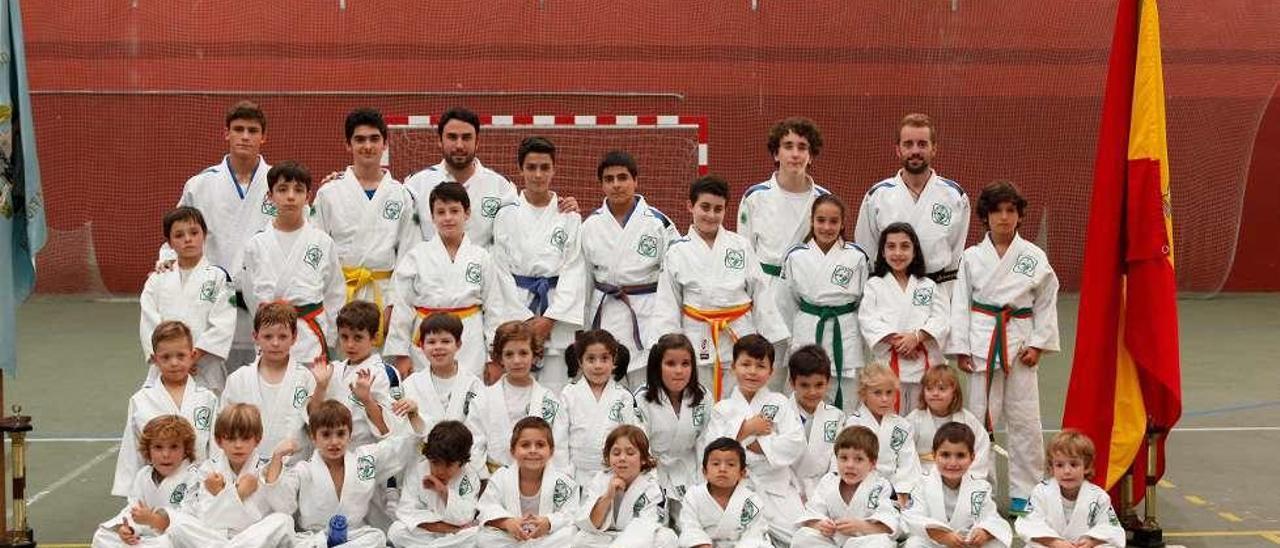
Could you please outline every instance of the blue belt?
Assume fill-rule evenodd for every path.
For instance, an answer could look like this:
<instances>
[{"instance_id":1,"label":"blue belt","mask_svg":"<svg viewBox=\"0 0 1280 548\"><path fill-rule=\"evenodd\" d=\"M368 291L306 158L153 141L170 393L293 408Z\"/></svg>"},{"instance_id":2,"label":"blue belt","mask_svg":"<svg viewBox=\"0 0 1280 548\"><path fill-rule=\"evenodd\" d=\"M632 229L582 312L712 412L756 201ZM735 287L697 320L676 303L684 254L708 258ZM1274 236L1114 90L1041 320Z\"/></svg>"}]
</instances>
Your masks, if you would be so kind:
<instances>
[{"instance_id":1,"label":"blue belt","mask_svg":"<svg viewBox=\"0 0 1280 548\"><path fill-rule=\"evenodd\" d=\"M527 276L513 275L515 282L517 286L534 294L528 306L533 315L543 316L549 307L549 293L551 289L556 287L558 282L558 276L550 277Z\"/></svg>"}]
</instances>

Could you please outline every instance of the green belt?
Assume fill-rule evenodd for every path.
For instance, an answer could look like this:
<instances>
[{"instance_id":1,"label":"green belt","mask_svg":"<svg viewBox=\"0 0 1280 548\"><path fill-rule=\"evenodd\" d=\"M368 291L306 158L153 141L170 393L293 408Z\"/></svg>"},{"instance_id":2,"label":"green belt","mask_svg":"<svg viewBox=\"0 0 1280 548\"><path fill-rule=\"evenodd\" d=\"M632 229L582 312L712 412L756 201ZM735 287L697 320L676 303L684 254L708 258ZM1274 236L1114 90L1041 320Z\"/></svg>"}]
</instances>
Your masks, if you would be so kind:
<instances>
[{"instance_id":1,"label":"green belt","mask_svg":"<svg viewBox=\"0 0 1280 548\"><path fill-rule=\"evenodd\" d=\"M774 277L780 277L782 272L782 267L778 265L775 265L761 262L761 266L763 271L767 274Z\"/></svg>"},{"instance_id":2,"label":"green belt","mask_svg":"<svg viewBox=\"0 0 1280 548\"><path fill-rule=\"evenodd\" d=\"M834 325L834 332L832 344L832 358L835 365L837 390L834 405L841 408L843 404L842 385L841 380L843 372L843 354L842 331L839 319L840 316L856 312L859 307L859 302L855 301L840 306L819 306L800 299L799 306L800 311L818 317L815 336L815 344L821 345L827 322L831 321Z\"/></svg>"},{"instance_id":3,"label":"green belt","mask_svg":"<svg viewBox=\"0 0 1280 548\"><path fill-rule=\"evenodd\" d=\"M1007 351L1007 324L1012 319L1024 319L1032 317L1034 311L1030 308L1014 308L1007 305L999 306L971 300L971 311L991 316L995 319L987 357L987 364L986 389L988 397L988 408L985 414L985 422L988 432L992 432L994 427L990 412L990 392L992 383L994 364L999 363L1007 377L1009 371Z\"/></svg>"}]
</instances>

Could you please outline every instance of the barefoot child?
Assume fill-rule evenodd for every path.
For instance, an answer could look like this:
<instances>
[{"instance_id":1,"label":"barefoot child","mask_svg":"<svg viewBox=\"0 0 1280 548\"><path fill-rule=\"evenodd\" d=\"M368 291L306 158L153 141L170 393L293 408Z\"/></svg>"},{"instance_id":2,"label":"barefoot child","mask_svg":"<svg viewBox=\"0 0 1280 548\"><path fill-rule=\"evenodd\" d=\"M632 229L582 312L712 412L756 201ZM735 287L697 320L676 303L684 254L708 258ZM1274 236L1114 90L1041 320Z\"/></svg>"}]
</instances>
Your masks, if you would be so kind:
<instances>
[{"instance_id":1,"label":"barefoot child","mask_svg":"<svg viewBox=\"0 0 1280 548\"><path fill-rule=\"evenodd\" d=\"M196 432L185 418L175 415L162 415L149 420L141 430L136 443L132 447L147 464L138 469L127 492L128 501L125 507L113 518L101 524L95 532L92 543L95 548L121 548L125 546L166 547L173 545L165 534L170 526L171 513L176 515L184 504L189 505L193 502L186 498L195 494L199 480L198 472L192 461L195 457Z\"/></svg>"}]
</instances>

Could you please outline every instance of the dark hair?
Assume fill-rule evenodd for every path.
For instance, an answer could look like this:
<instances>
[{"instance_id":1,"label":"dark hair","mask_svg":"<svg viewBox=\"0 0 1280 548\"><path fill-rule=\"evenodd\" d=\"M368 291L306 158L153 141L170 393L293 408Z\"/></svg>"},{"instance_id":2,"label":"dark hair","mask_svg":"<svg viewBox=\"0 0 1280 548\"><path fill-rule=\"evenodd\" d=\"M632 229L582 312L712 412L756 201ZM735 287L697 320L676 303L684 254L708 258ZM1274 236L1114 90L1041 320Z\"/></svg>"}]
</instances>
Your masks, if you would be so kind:
<instances>
[{"instance_id":1,"label":"dark hair","mask_svg":"<svg viewBox=\"0 0 1280 548\"><path fill-rule=\"evenodd\" d=\"M618 150L613 150L606 153L598 165L597 170L597 181L602 180L605 169L611 167L625 167L633 179L638 176L638 169L636 161L630 153Z\"/></svg>"},{"instance_id":2,"label":"dark hair","mask_svg":"<svg viewBox=\"0 0 1280 548\"><path fill-rule=\"evenodd\" d=\"M309 413L308 427L311 434L315 435L322 428L336 428L345 426L350 433L352 426L352 413L343 403L333 399L328 399L321 402L314 412ZM314 393L311 397L318 397Z\"/></svg>"},{"instance_id":3,"label":"dark hair","mask_svg":"<svg viewBox=\"0 0 1280 548\"><path fill-rule=\"evenodd\" d=\"M519 341L527 341L536 362L543 354L543 342L536 335L531 327L522 321L516 320L511 320L501 324L496 328L490 353L490 358L494 363L502 364L502 354L509 343Z\"/></svg>"},{"instance_id":4,"label":"dark hair","mask_svg":"<svg viewBox=\"0 0 1280 548\"><path fill-rule=\"evenodd\" d=\"M387 138L388 128L386 123L382 115L378 110L371 108L357 108L348 114L345 121L345 139L349 142L352 138L356 129L361 126L370 126L376 129L384 140Z\"/></svg>"},{"instance_id":5,"label":"dark hair","mask_svg":"<svg viewBox=\"0 0 1280 548\"><path fill-rule=\"evenodd\" d=\"M932 451L936 452L943 442L963 444L972 456L975 450L976 439L975 434L969 426L963 423L953 421L942 425L935 433L932 442Z\"/></svg>"},{"instance_id":6,"label":"dark hair","mask_svg":"<svg viewBox=\"0 0 1280 548\"><path fill-rule=\"evenodd\" d=\"M420 324L418 328L419 340L425 340L428 335L434 333L447 333L451 335L457 343L461 344L464 325L462 321L456 316L447 312L433 312L426 317Z\"/></svg>"},{"instance_id":7,"label":"dark hair","mask_svg":"<svg viewBox=\"0 0 1280 548\"><path fill-rule=\"evenodd\" d=\"M438 202L454 202L462 204L464 210L469 212L471 204L469 196L466 189L462 184L455 182L445 182L436 186L429 194L428 206L434 212L434 205Z\"/></svg>"},{"instance_id":8,"label":"dark hair","mask_svg":"<svg viewBox=\"0 0 1280 548\"><path fill-rule=\"evenodd\" d=\"M691 363L691 369L689 383L684 392L692 397L692 405L696 406L700 404L705 394L704 388L700 385L697 374L696 352L690 340L683 333L670 333L661 336L654 344L649 351L646 375L646 383L643 396L645 400L654 403L659 402L659 394L665 390L661 377L661 365L667 351L676 350L683 350L689 353Z\"/></svg>"},{"instance_id":9,"label":"dark hair","mask_svg":"<svg viewBox=\"0 0 1280 548\"><path fill-rule=\"evenodd\" d=\"M774 125L769 132L767 146L771 156L776 155L780 149L782 139L789 133L794 133L808 142L810 155L815 158L819 155L823 147L823 141L820 130L811 119L800 117L791 117L783 120Z\"/></svg>"},{"instance_id":10,"label":"dark hair","mask_svg":"<svg viewBox=\"0 0 1280 548\"><path fill-rule=\"evenodd\" d=\"M444 112L441 116L437 124L437 132L438 136L443 136L444 129L448 122L458 120L466 123L472 126L475 130L477 136L479 135L481 123L478 115L469 109L462 107L453 107Z\"/></svg>"},{"instance_id":11,"label":"dark hair","mask_svg":"<svg viewBox=\"0 0 1280 548\"><path fill-rule=\"evenodd\" d=\"M789 378L793 381L802 376L821 375L829 379L831 378L831 361L824 349L816 344L810 344L801 347L791 353L788 359Z\"/></svg>"},{"instance_id":12,"label":"dark hair","mask_svg":"<svg viewBox=\"0 0 1280 548\"><path fill-rule=\"evenodd\" d=\"M741 443L734 439L726 437L721 437L712 441L704 448L702 460L702 466L705 471L710 455L713 451L730 451L735 453L738 457L741 468L746 469L746 457L745 450Z\"/></svg>"},{"instance_id":13,"label":"dark hair","mask_svg":"<svg viewBox=\"0 0 1280 548\"><path fill-rule=\"evenodd\" d=\"M925 277L925 262L919 238L911 224L904 222L896 222L890 224L881 232L877 246L877 255L872 275L876 277L884 276L892 271L885 257L885 246L889 235L899 233L907 235L913 246L913 257L907 268L908 275L919 277Z\"/></svg>"},{"instance_id":14,"label":"dark hair","mask_svg":"<svg viewBox=\"0 0 1280 548\"><path fill-rule=\"evenodd\" d=\"M346 328L358 331L363 331L374 337L379 330L381 313L373 302L361 300L353 300L342 307L337 314L335 322L339 329Z\"/></svg>"},{"instance_id":15,"label":"dark hair","mask_svg":"<svg viewBox=\"0 0 1280 548\"><path fill-rule=\"evenodd\" d=\"M876 434L870 428L859 425L853 425L845 428L839 433L833 445L833 454L838 455L840 450L852 448L863 452L865 456L873 462L878 460L880 441Z\"/></svg>"},{"instance_id":16,"label":"dark hair","mask_svg":"<svg viewBox=\"0 0 1280 548\"><path fill-rule=\"evenodd\" d=\"M571 379L577 375L580 368L581 357L589 346L596 344L603 344L614 359L614 368L612 375L615 380L620 380L626 375L630 358L629 350L618 342L610 332L601 329L576 332L574 342L564 352L568 375Z\"/></svg>"},{"instance_id":17,"label":"dark hair","mask_svg":"<svg viewBox=\"0 0 1280 548\"><path fill-rule=\"evenodd\" d=\"M703 194L707 194L720 197L728 201L729 197L729 185L724 179L716 175L705 175L697 179L691 184L689 194L689 203L693 204L697 203L699 196Z\"/></svg>"},{"instance_id":18,"label":"dark hair","mask_svg":"<svg viewBox=\"0 0 1280 548\"><path fill-rule=\"evenodd\" d=\"M736 362L740 354L744 353L752 358L769 361L770 367L773 367L774 355L774 347L766 338L755 333L744 336L734 343L732 351L733 360Z\"/></svg>"},{"instance_id":19,"label":"dark hair","mask_svg":"<svg viewBox=\"0 0 1280 548\"><path fill-rule=\"evenodd\" d=\"M268 191L273 190L276 184L283 181L291 181L301 183L309 192L312 182L312 178L306 167L300 163L291 160L285 161L270 168L267 174L268 186Z\"/></svg>"},{"instance_id":20,"label":"dark hair","mask_svg":"<svg viewBox=\"0 0 1280 548\"><path fill-rule=\"evenodd\" d=\"M549 154L554 164L556 153L556 147L549 139L539 136L531 136L525 138L519 145L517 153L517 167L522 167L527 155L531 153L536 153Z\"/></svg>"},{"instance_id":21,"label":"dark hair","mask_svg":"<svg viewBox=\"0 0 1280 548\"><path fill-rule=\"evenodd\" d=\"M207 236L208 232L207 225L203 215L199 209L189 206L179 206L165 214L162 221L163 225L164 235L167 241L171 233L172 225L180 221L186 221L195 222Z\"/></svg>"},{"instance_id":22,"label":"dark hair","mask_svg":"<svg viewBox=\"0 0 1280 548\"><path fill-rule=\"evenodd\" d=\"M544 431L548 440L548 445L554 450L555 445L554 432L550 424L546 420L541 417L535 416L526 416L517 421L514 425L509 443L511 449L514 449L521 432L528 429L534 429Z\"/></svg>"},{"instance_id":23,"label":"dark hair","mask_svg":"<svg viewBox=\"0 0 1280 548\"><path fill-rule=\"evenodd\" d=\"M830 204L836 206L840 212L841 224L841 230L839 236L844 239L844 231L847 227L847 213L846 208L842 201L833 194L829 193L820 195L815 198L810 211L810 224L809 231L802 242L808 242L814 238L814 231L812 226L814 216L818 207L825 204Z\"/></svg>"},{"instance_id":24,"label":"dark hair","mask_svg":"<svg viewBox=\"0 0 1280 548\"><path fill-rule=\"evenodd\" d=\"M257 104L251 101L243 100L230 107L225 116L225 126L229 129L232 122L236 120L243 120L256 122L260 125L263 132L265 133L267 126L265 114Z\"/></svg>"},{"instance_id":25,"label":"dark hair","mask_svg":"<svg viewBox=\"0 0 1280 548\"><path fill-rule=\"evenodd\" d=\"M989 215L996 210L1001 203L1012 203L1016 209L1020 219L1025 216L1025 210L1028 204L1026 199L1012 182L1004 181L996 181L984 187L978 197L976 203L977 214L984 226L988 225Z\"/></svg>"},{"instance_id":26,"label":"dark hair","mask_svg":"<svg viewBox=\"0 0 1280 548\"><path fill-rule=\"evenodd\" d=\"M425 441L422 453L428 461L441 461L447 463L466 463L470 461L471 450L473 443L473 436L469 428L461 422L454 420L445 420L435 425L430 431Z\"/></svg>"}]
</instances>

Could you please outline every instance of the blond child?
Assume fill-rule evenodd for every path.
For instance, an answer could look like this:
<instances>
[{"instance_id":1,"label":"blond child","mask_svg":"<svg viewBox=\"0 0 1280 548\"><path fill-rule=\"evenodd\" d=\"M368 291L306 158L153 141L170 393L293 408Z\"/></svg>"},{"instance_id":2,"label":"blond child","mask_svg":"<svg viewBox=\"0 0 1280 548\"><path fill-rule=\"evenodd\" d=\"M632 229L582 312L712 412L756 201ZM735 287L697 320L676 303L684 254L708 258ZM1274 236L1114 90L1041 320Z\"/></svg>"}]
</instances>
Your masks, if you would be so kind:
<instances>
[{"instance_id":1,"label":"blond child","mask_svg":"<svg viewBox=\"0 0 1280 548\"><path fill-rule=\"evenodd\" d=\"M846 548L894 548L898 545L894 539L900 529L899 514L894 504L891 483L877 472L877 456L881 442L873 430L857 425L844 428L837 437L834 450L837 471L823 477L806 504L804 514L797 522L799 527L790 546L797 548L841 547Z\"/></svg>"},{"instance_id":2,"label":"blond child","mask_svg":"<svg viewBox=\"0 0 1280 548\"><path fill-rule=\"evenodd\" d=\"M991 478L990 438L978 417L964 407L964 397L960 387L958 373L949 364L931 368L923 374L922 383L923 388L913 410L905 417L913 428L914 442L923 470L935 461L933 450L935 434L941 426L951 422L957 422L967 425L976 435L972 466L969 473L982 478Z\"/></svg>"},{"instance_id":3,"label":"blond child","mask_svg":"<svg viewBox=\"0 0 1280 548\"><path fill-rule=\"evenodd\" d=\"M151 419L145 424L131 449L138 452L146 464L136 471L127 494L128 503L115 517L101 524L95 532L92 541L93 548L119 548L127 546L158 547L172 546L171 541L166 535L171 523L171 518L192 503L199 481L198 471L192 462L195 458L196 432L184 417L176 415L162 415Z\"/></svg>"},{"instance_id":4,"label":"blond child","mask_svg":"<svg viewBox=\"0 0 1280 548\"><path fill-rule=\"evenodd\" d=\"M859 376L859 396L861 403L858 409L849 414L844 427L864 426L877 434L879 442L876 464L879 474L889 480L892 485L899 504L905 506L922 473L916 450L911 423L894 411L898 400L899 381L897 377L884 365L872 364L863 368Z\"/></svg>"},{"instance_id":5,"label":"blond child","mask_svg":"<svg viewBox=\"0 0 1280 548\"><path fill-rule=\"evenodd\" d=\"M673 548L678 545L675 533L664 525L666 517L663 511L664 496L653 470L656 464L651 455L647 438L641 429L632 425L621 425L609 433L603 448L603 460L607 469L596 474L585 490L577 521L579 531L572 546L587 548L646 548Z\"/></svg>"},{"instance_id":6,"label":"blond child","mask_svg":"<svg viewBox=\"0 0 1280 548\"><path fill-rule=\"evenodd\" d=\"M1029 513L1017 519L1015 527L1019 537L1031 547L1064 548L1125 547L1126 535L1111 504L1110 497L1105 490L1089 481L1092 477L1095 449L1091 440L1081 432L1069 429L1056 434L1047 446L1046 457L1052 478L1037 485L1031 493Z\"/></svg>"},{"instance_id":7,"label":"blond child","mask_svg":"<svg viewBox=\"0 0 1280 548\"><path fill-rule=\"evenodd\" d=\"M529 416L517 421L511 434L510 449L517 464L502 467L493 474L480 500L480 520L484 525L477 538L477 546L551 548L569 545L577 531L574 521L580 509L579 487L570 474L553 465L551 460L556 447L552 426L541 417Z\"/></svg>"}]
</instances>

